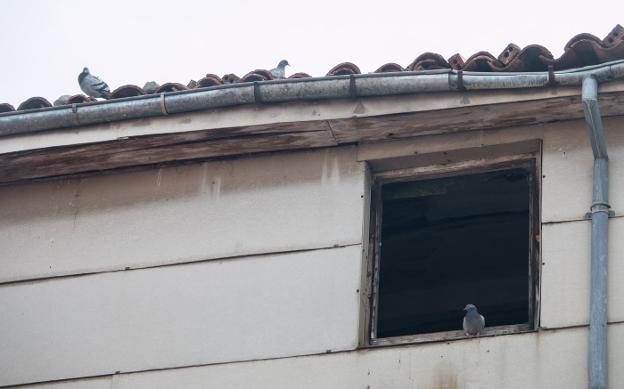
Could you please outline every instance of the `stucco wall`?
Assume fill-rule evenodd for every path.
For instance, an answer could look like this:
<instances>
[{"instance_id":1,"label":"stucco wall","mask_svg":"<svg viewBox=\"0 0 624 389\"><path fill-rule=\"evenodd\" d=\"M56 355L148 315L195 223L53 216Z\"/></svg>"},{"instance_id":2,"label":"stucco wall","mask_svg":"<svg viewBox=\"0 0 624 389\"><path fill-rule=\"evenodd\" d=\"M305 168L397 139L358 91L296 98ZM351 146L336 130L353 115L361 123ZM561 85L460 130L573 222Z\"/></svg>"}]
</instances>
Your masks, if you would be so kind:
<instances>
[{"instance_id":1,"label":"stucco wall","mask_svg":"<svg viewBox=\"0 0 624 389\"><path fill-rule=\"evenodd\" d=\"M0 187L0 259L2 267L0 290L0 386L62 379L67 381L31 386L50 388L158 388L162 387L373 388L585 388L589 286L589 222L583 219L591 202L592 155L583 121L426 137L418 139L224 161ZM534 333L354 351L357 347L366 192L365 162L400 156L528 140L543 139L541 331ZM605 120L611 164L611 202L617 216L610 221L610 381L614 389L624 381L624 372L615 367L624 364L624 269L621 259L624 248L618 238L624 231L621 215L624 204L624 133L618 130L624 119Z\"/></svg>"}]
</instances>

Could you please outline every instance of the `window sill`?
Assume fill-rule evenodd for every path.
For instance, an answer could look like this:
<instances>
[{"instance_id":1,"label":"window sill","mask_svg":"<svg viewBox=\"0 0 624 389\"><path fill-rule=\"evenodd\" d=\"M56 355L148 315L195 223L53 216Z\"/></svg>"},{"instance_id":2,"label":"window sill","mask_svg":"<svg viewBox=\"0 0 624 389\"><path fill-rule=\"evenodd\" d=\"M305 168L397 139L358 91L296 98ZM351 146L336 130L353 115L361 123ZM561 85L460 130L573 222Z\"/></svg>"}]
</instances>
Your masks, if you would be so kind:
<instances>
[{"instance_id":1,"label":"window sill","mask_svg":"<svg viewBox=\"0 0 624 389\"><path fill-rule=\"evenodd\" d=\"M533 332L537 330L530 325L525 323L525 324L508 325L502 326L486 327L483 333L477 336L466 336L463 330L439 332L424 334L391 337L371 339L365 347L377 347L424 343L439 342L443 342L457 340L479 338Z\"/></svg>"}]
</instances>

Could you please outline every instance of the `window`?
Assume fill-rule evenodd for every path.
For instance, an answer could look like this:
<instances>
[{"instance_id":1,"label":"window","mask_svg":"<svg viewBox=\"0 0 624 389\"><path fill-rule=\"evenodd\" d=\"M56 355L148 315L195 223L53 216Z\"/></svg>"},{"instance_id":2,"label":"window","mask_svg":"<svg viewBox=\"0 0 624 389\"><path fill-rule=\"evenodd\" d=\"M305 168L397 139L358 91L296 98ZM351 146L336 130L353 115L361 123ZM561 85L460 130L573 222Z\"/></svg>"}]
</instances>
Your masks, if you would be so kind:
<instances>
[{"instance_id":1,"label":"window","mask_svg":"<svg viewBox=\"0 0 624 389\"><path fill-rule=\"evenodd\" d=\"M462 330L463 308L469 303L475 304L486 319L485 335L531 330L536 327L538 295L539 200L536 182L537 172L536 155L524 155L487 159L419 168L404 168L373 172L373 183L371 217L371 245L369 263L369 304L367 345L387 344L465 337Z\"/></svg>"}]
</instances>

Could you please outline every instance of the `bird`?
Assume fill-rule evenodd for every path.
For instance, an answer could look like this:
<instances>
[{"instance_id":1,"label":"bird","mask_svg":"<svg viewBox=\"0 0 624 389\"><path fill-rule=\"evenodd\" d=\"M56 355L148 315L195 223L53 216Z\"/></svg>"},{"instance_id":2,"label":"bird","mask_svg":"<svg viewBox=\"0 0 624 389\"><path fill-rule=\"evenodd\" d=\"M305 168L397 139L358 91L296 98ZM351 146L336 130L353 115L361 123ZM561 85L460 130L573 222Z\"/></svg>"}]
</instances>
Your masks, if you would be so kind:
<instances>
[{"instance_id":1,"label":"bird","mask_svg":"<svg viewBox=\"0 0 624 389\"><path fill-rule=\"evenodd\" d=\"M480 335L485 326L485 319L483 315L479 314L476 306L472 304L467 304L464 309L466 313L463 320L463 330L467 336L473 336Z\"/></svg>"},{"instance_id":2,"label":"bird","mask_svg":"<svg viewBox=\"0 0 624 389\"><path fill-rule=\"evenodd\" d=\"M111 93L109 87L106 83L96 76L92 75L87 67L85 67L78 77L78 82L81 89L85 94L91 97L98 98L102 98L109 99Z\"/></svg>"},{"instance_id":3,"label":"bird","mask_svg":"<svg viewBox=\"0 0 624 389\"><path fill-rule=\"evenodd\" d=\"M285 77L285 68L286 66L290 66L287 60L281 60L278 64L276 68L270 70L271 75L275 78L280 79L286 78Z\"/></svg>"}]
</instances>

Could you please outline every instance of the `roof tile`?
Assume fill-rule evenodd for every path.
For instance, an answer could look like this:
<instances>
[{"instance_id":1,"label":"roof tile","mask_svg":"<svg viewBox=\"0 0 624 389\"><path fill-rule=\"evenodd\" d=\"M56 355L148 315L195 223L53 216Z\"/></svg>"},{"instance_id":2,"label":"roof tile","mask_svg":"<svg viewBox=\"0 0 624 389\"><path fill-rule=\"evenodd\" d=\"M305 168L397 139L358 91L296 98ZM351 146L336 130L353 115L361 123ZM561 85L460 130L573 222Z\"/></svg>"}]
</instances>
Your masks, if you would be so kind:
<instances>
[{"instance_id":1,"label":"roof tile","mask_svg":"<svg viewBox=\"0 0 624 389\"><path fill-rule=\"evenodd\" d=\"M44 108L52 107L52 104L46 99L42 97L31 97L25 101L20 104L17 109L18 111L21 110Z\"/></svg>"},{"instance_id":2,"label":"roof tile","mask_svg":"<svg viewBox=\"0 0 624 389\"><path fill-rule=\"evenodd\" d=\"M15 111L15 109L11 104L7 103L0 103L0 113L10 112Z\"/></svg>"},{"instance_id":3,"label":"roof tile","mask_svg":"<svg viewBox=\"0 0 624 389\"><path fill-rule=\"evenodd\" d=\"M81 94L75 94L77 95L70 96L67 103L72 104L85 103L89 102L98 101L94 98Z\"/></svg>"},{"instance_id":4,"label":"roof tile","mask_svg":"<svg viewBox=\"0 0 624 389\"><path fill-rule=\"evenodd\" d=\"M171 83L166 83L160 86L156 91L156 93L170 92L174 92L186 90L189 88L183 84L170 82Z\"/></svg>"},{"instance_id":5,"label":"roof tile","mask_svg":"<svg viewBox=\"0 0 624 389\"><path fill-rule=\"evenodd\" d=\"M426 52L418 56L411 64L407 66L407 70L411 71L428 70L450 68L450 64L439 54L430 52Z\"/></svg>"},{"instance_id":6,"label":"roof tile","mask_svg":"<svg viewBox=\"0 0 624 389\"><path fill-rule=\"evenodd\" d=\"M207 75L198 81L198 85L195 87L208 87L217 85L221 85L224 83L221 77L218 76L213 74L205 74Z\"/></svg>"},{"instance_id":7,"label":"roof tile","mask_svg":"<svg viewBox=\"0 0 624 389\"><path fill-rule=\"evenodd\" d=\"M402 66L395 63L386 63L373 72L376 73L397 72L405 71L404 70Z\"/></svg>"},{"instance_id":8,"label":"roof tile","mask_svg":"<svg viewBox=\"0 0 624 389\"><path fill-rule=\"evenodd\" d=\"M361 74L359 67L358 67L354 64L349 62L345 62L337 65L330 70L327 74L327 76L348 75L357 74Z\"/></svg>"},{"instance_id":9,"label":"roof tile","mask_svg":"<svg viewBox=\"0 0 624 389\"><path fill-rule=\"evenodd\" d=\"M273 78L272 73L271 75L270 71L261 69L257 69L248 73L244 76L241 78L239 82L250 82L263 81L272 80Z\"/></svg>"},{"instance_id":10,"label":"roof tile","mask_svg":"<svg viewBox=\"0 0 624 389\"><path fill-rule=\"evenodd\" d=\"M476 52L466 60L460 54L456 54L447 59L436 53L428 52L421 54L405 68L395 63L387 63L378 68L375 73L444 69L450 69L486 72L523 72L546 71L551 65L556 70L577 68L611 61L624 59L624 27L618 24L602 40L591 34L579 34L568 41L564 48L564 53L556 59L549 50L539 45L530 45L523 48L511 43L497 56L485 51ZM227 74L221 77L213 74L207 74L198 81L192 80L186 85L170 82L160 85L150 80L143 88L133 85L123 85L113 91L111 99L199 88L231 83L264 81L275 79L268 70L258 69L248 73L241 78L234 74ZM361 74L359 67L348 61L334 66L326 76ZM48 100L41 97L32 97L19 105L18 110L42 108L51 106ZM81 95L65 95L55 101L55 106L76 103L87 103L96 99ZM0 113L14 111L13 105L0 103ZM306 73L296 73L287 78L293 79L311 77Z\"/></svg>"},{"instance_id":11,"label":"roof tile","mask_svg":"<svg viewBox=\"0 0 624 389\"><path fill-rule=\"evenodd\" d=\"M114 90L111 94L111 99L130 97L144 95L145 93L143 89L138 86L129 84L130 85L125 85L121 86Z\"/></svg>"},{"instance_id":12,"label":"roof tile","mask_svg":"<svg viewBox=\"0 0 624 389\"><path fill-rule=\"evenodd\" d=\"M311 77L309 74L301 72L299 72L297 73L293 74L287 78L291 79L304 78L309 78Z\"/></svg>"}]
</instances>

